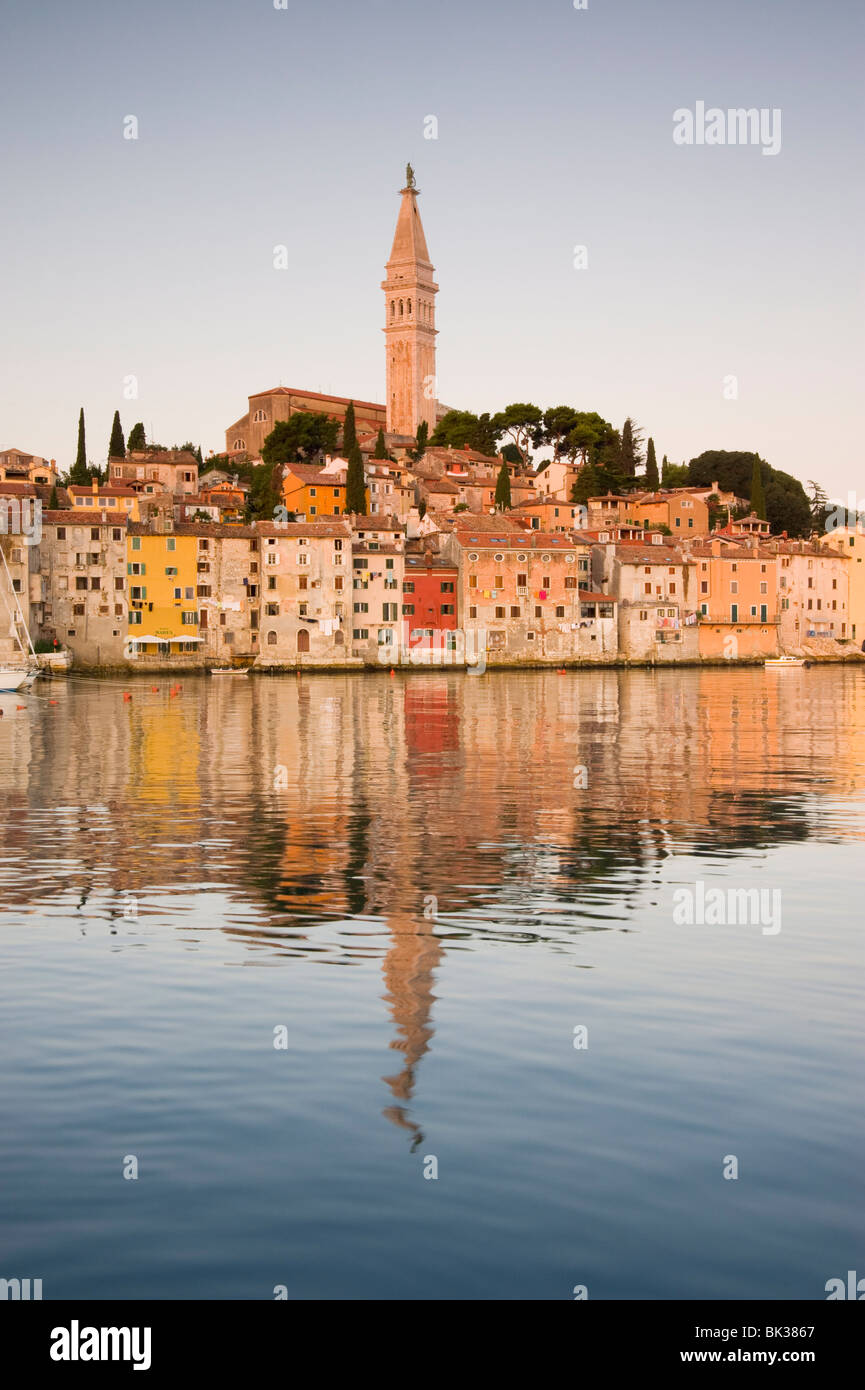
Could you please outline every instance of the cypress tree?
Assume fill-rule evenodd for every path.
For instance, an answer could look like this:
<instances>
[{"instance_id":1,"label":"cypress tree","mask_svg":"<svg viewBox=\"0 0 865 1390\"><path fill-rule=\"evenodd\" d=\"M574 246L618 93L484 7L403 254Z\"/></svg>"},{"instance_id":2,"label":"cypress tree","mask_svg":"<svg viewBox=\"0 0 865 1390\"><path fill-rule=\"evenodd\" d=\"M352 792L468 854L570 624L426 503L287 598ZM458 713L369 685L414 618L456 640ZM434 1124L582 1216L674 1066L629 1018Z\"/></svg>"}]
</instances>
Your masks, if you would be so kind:
<instances>
[{"instance_id":1,"label":"cypress tree","mask_svg":"<svg viewBox=\"0 0 865 1390\"><path fill-rule=\"evenodd\" d=\"M108 458L125 458L126 452L123 432L120 420L119 411L115 411L108 451Z\"/></svg>"},{"instance_id":2,"label":"cypress tree","mask_svg":"<svg viewBox=\"0 0 865 1390\"><path fill-rule=\"evenodd\" d=\"M418 427L416 437L416 447L412 455L414 461L419 461L424 454L427 446L429 431L428 423L425 421L421 421Z\"/></svg>"},{"instance_id":3,"label":"cypress tree","mask_svg":"<svg viewBox=\"0 0 865 1390\"><path fill-rule=\"evenodd\" d=\"M386 460L388 457L383 429L381 427L378 432L373 458L380 460Z\"/></svg>"},{"instance_id":4,"label":"cypress tree","mask_svg":"<svg viewBox=\"0 0 865 1390\"><path fill-rule=\"evenodd\" d=\"M624 423L621 435L621 468L626 480L635 476L637 467L641 459L640 446L641 440L638 428L629 416Z\"/></svg>"},{"instance_id":5,"label":"cypress tree","mask_svg":"<svg viewBox=\"0 0 865 1390\"><path fill-rule=\"evenodd\" d=\"M346 511L365 516L367 511L364 470L362 455L356 441L348 454L348 462L346 482Z\"/></svg>"},{"instance_id":6,"label":"cypress tree","mask_svg":"<svg viewBox=\"0 0 865 1390\"><path fill-rule=\"evenodd\" d=\"M646 487L654 491L658 489L659 483L659 477L654 442L652 438L649 438L647 446L645 477Z\"/></svg>"},{"instance_id":7,"label":"cypress tree","mask_svg":"<svg viewBox=\"0 0 865 1390\"><path fill-rule=\"evenodd\" d=\"M52 487L49 500L49 510L59 510L59 501L57 488L55 483Z\"/></svg>"},{"instance_id":8,"label":"cypress tree","mask_svg":"<svg viewBox=\"0 0 865 1390\"><path fill-rule=\"evenodd\" d=\"M507 463L503 461L498 475L495 493L495 505L498 510L510 509L511 503L510 475L508 470Z\"/></svg>"},{"instance_id":9,"label":"cypress tree","mask_svg":"<svg viewBox=\"0 0 865 1390\"><path fill-rule=\"evenodd\" d=\"M127 443L127 450L136 452L144 450L146 442L145 430L142 421L135 424L130 432Z\"/></svg>"},{"instance_id":10,"label":"cypress tree","mask_svg":"<svg viewBox=\"0 0 865 1390\"><path fill-rule=\"evenodd\" d=\"M70 483L79 486L86 486L90 479L90 474L87 463L86 454L85 425L83 406L80 410L78 429L78 438L76 460L69 476Z\"/></svg>"},{"instance_id":11,"label":"cypress tree","mask_svg":"<svg viewBox=\"0 0 865 1390\"><path fill-rule=\"evenodd\" d=\"M750 503L752 512L761 519L766 519L766 508L761 469L761 461L759 457L755 457L752 474Z\"/></svg>"},{"instance_id":12,"label":"cypress tree","mask_svg":"<svg viewBox=\"0 0 865 1390\"><path fill-rule=\"evenodd\" d=\"M352 449L356 447L357 441L354 405L350 402L346 411L343 427L343 456L350 461Z\"/></svg>"}]
</instances>

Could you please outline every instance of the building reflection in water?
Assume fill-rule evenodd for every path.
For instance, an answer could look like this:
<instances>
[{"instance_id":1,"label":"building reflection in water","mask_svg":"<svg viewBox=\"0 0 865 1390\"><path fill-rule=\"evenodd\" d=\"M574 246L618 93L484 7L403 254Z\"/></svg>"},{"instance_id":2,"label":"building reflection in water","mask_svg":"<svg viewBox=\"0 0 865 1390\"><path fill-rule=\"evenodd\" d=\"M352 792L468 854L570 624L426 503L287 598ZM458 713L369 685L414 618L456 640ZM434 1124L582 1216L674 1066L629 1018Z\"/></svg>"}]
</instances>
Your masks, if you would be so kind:
<instances>
[{"instance_id":1,"label":"building reflection in water","mask_svg":"<svg viewBox=\"0 0 865 1390\"><path fill-rule=\"evenodd\" d=\"M383 1113L418 1145L423 1139L414 1106L421 1062L433 1044L436 977L452 938L491 933L576 953L584 931L627 928L672 854L723 857L758 854L783 841L859 836L858 822L843 813L843 800L861 795L865 776L865 686L858 671L836 667L779 673L752 670L498 672L471 679L454 672L312 676L227 682L187 679L175 695L169 682L135 682L128 702L118 681L75 680L5 704L0 722L0 819L5 853L0 875L6 910L76 916L91 932L106 923L124 945L123 902L137 898L143 923L127 934L140 945L156 899L182 915L185 895L219 894L232 908L212 922L254 963L317 962L353 966L378 958L398 1067L383 1079L390 1096Z\"/></svg>"}]
</instances>

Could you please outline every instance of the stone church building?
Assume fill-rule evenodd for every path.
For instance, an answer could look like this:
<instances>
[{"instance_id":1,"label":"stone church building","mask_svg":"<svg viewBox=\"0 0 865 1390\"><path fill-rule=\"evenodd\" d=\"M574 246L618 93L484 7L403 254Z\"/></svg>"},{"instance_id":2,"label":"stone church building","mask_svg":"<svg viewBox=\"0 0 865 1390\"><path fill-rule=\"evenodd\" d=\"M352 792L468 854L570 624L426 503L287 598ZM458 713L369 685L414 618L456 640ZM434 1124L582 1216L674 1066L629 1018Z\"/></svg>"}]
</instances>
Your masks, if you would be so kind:
<instances>
[{"instance_id":1,"label":"stone church building","mask_svg":"<svg viewBox=\"0 0 865 1390\"><path fill-rule=\"evenodd\" d=\"M412 169L408 166L391 252L385 268L386 277L381 286L385 297L386 402L381 404L354 399L357 435L376 434L381 427L390 436L414 439L421 421L426 421L431 435L444 410L437 405L435 350L435 296L438 290L417 203L418 193ZM298 412L323 412L342 422L350 399L297 388L280 386L248 396L248 412L226 429L225 446L228 453L243 452L254 458L260 455L262 444L277 422L285 421Z\"/></svg>"}]
</instances>

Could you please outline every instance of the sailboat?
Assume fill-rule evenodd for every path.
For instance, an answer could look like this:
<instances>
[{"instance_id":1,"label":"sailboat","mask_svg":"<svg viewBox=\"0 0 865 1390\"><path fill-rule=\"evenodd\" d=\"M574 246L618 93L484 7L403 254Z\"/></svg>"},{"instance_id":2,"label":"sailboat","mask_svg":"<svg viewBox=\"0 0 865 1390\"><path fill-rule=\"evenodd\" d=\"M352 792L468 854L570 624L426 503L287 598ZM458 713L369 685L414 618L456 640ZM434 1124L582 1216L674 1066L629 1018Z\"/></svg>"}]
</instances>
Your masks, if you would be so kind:
<instances>
[{"instance_id":1,"label":"sailboat","mask_svg":"<svg viewBox=\"0 0 865 1390\"><path fill-rule=\"evenodd\" d=\"M9 663L0 657L0 692L13 692L31 686L40 672L39 662L21 606L14 588L5 553L0 545L4 573L0 587L10 620L9 635L13 644L13 658ZM27 638L27 648L22 639L22 629ZM14 653L15 645L19 653Z\"/></svg>"}]
</instances>

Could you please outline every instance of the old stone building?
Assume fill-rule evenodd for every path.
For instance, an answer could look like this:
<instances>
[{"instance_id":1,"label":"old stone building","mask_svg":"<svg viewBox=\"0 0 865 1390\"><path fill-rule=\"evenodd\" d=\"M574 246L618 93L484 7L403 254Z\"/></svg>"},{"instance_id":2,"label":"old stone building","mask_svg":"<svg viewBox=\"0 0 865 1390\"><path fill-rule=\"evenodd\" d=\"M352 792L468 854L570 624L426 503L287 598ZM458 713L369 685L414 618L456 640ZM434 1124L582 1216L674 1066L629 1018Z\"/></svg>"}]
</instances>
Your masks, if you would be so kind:
<instances>
[{"instance_id":1,"label":"old stone building","mask_svg":"<svg viewBox=\"0 0 865 1390\"><path fill-rule=\"evenodd\" d=\"M78 510L42 512L42 534L38 550L42 610L38 636L68 649L76 666L115 667L123 664L127 627L127 519L124 512L111 516L107 510Z\"/></svg>"},{"instance_id":2,"label":"old stone building","mask_svg":"<svg viewBox=\"0 0 865 1390\"><path fill-rule=\"evenodd\" d=\"M256 530L260 544L261 605L259 655L255 664L263 669L351 665L352 533L348 522L333 518L323 522L281 523L257 523Z\"/></svg>"},{"instance_id":3,"label":"old stone building","mask_svg":"<svg viewBox=\"0 0 865 1390\"><path fill-rule=\"evenodd\" d=\"M248 396L248 412L228 427L225 433L225 452L245 454L252 458L259 457L264 441L277 423L286 421L297 413L323 413L342 423L351 400L347 397L335 396L297 388L280 386ZM354 406L357 432L377 432L387 424L385 405L354 399Z\"/></svg>"}]
</instances>

